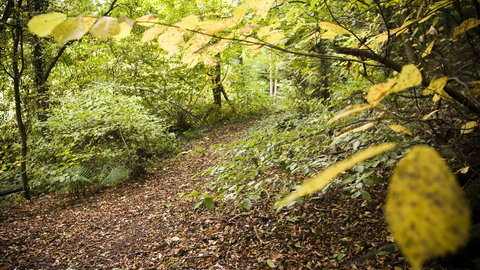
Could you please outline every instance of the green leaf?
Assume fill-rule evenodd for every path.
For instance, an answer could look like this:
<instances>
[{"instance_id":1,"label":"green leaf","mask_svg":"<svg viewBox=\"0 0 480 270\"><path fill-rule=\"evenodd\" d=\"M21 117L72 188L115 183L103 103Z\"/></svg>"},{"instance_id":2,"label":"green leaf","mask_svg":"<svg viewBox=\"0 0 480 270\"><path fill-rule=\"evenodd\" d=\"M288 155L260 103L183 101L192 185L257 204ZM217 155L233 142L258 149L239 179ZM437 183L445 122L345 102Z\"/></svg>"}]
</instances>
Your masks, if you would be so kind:
<instances>
[{"instance_id":1,"label":"green leaf","mask_svg":"<svg viewBox=\"0 0 480 270\"><path fill-rule=\"evenodd\" d=\"M211 211L214 209L214 200L213 202L212 198L208 197L210 198L205 198L203 201L204 204L207 209Z\"/></svg>"},{"instance_id":2,"label":"green leaf","mask_svg":"<svg viewBox=\"0 0 480 270\"><path fill-rule=\"evenodd\" d=\"M275 268L276 267L274 261L269 259L267 261L268 266L272 268Z\"/></svg>"},{"instance_id":3,"label":"green leaf","mask_svg":"<svg viewBox=\"0 0 480 270\"><path fill-rule=\"evenodd\" d=\"M364 199L368 201L369 200L371 200L371 195L366 191L362 191L361 194Z\"/></svg>"},{"instance_id":4,"label":"green leaf","mask_svg":"<svg viewBox=\"0 0 480 270\"><path fill-rule=\"evenodd\" d=\"M252 203L250 199L244 199L242 203L243 208L247 210L250 210L252 206Z\"/></svg>"}]
</instances>

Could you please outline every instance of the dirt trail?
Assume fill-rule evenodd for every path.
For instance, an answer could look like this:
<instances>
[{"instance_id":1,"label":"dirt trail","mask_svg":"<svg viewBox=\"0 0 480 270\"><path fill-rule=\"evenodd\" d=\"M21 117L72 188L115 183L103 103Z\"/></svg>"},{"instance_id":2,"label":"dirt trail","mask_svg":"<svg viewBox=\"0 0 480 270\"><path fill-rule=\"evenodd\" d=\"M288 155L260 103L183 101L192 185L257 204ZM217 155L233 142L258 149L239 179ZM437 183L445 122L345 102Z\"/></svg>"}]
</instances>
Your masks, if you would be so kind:
<instances>
[{"instance_id":1,"label":"dirt trail","mask_svg":"<svg viewBox=\"0 0 480 270\"><path fill-rule=\"evenodd\" d=\"M189 192L207 180L199 178L190 179L193 175L216 164L221 157L211 151L198 155L183 155L165 161L162 169L145 176L143 181L110 189L78 201L48 196L13 208L0 211L0 269L227 269L268 269L274 266L279 269L293 269L352 268L351 264L342 266L338 259L350 260L388 244L386 227L382 217L382 207L385 190L381 187L370 190L373 200L367 204L352 199L339 188L334 188L329 194L284 211L276 215L269 211L274 201L267 199L254 201L252 210L240 212L232 203L225 203L211 212L202 207L193 211L194 200L183 200L177 196L182 192ZM237 124L216 130L195 141L191 146L191 152L200 146L205 150L215 144L232 142L240 138L249 124ZM359 269L407 269L405 263L397 252L383 254L358 265Z\"/></svg>"}]
</instances>

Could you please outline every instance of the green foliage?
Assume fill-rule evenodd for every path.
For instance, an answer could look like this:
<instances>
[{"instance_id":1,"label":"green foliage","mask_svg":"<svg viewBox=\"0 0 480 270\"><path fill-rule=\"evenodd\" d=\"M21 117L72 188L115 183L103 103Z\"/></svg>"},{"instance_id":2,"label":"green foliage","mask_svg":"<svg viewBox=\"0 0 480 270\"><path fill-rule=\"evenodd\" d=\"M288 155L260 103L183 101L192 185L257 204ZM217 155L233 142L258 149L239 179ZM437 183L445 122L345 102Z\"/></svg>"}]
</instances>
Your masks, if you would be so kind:
<instances>
[{"instance_id":1,"label":"green foliage","mask_svg":"<svg viewBox=\"0 0 480 270\"><path fill-rule=\"evenodd\" d=\"M145 167L149 158L154 160L170 154L175 147L175 137L166 131L164 122L148 113L141 105L138 98L124 96L116 93L114 84L103 84L94 86L66 97L56 99L57 105L53 110L48 120L43 123L37 123L36 128L46 127L49 132L49 137L31 142L32 148L31 157L32 186L43 186L57 191L59 186L65 191L75 190L82 186L88 186L96 182L107 185L122 179L127 179L139 167ZM91 176L85 175L86 170Z\"/></svg>"}]
</instances>

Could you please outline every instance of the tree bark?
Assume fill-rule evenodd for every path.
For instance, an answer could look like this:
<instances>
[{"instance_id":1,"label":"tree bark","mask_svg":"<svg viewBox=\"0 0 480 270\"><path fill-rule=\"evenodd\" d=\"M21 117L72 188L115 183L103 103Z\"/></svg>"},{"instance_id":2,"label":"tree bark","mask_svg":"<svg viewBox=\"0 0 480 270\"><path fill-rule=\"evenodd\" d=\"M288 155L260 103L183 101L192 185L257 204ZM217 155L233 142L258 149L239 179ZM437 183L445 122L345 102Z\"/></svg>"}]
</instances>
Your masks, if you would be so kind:
<instances>
[{"instance_id":1,"label":"tree bark","mask_svg":"<svg viewBox=\"0 0 480 270\"><path fill-rule=\"evenodd\" d=\"M21 141L21 145L20 156L21 156L20 169L21 181L25 199L30 200L30 195L28 183L28 178L25 159L28 151L27 144L27 138L26 129L22 117L22 109L20 91L20 85L24 67L23 48L23 34L19 19L19 12L21 12L22 0L19 0L13 15L14 21L12 28L13 43L12 58L13 80L15 104L15 110L18 129ZM19 66L19 62L21 62L21 69Z\"/></svg>"},{"instance_id":2,"label":"tree bark","mask_svg":"<svg viewBox=\"0 0 480 270\"><path fill-rule=\"evenodd\" d=\"M213 86L212 90L213 92L214 104L217 105L219 106L217 107L221 107L221 96L223 92L226 97L221 78L221 67L219 63L215 66L215 73L213 77Z\"/></svg>"}]
</instances>

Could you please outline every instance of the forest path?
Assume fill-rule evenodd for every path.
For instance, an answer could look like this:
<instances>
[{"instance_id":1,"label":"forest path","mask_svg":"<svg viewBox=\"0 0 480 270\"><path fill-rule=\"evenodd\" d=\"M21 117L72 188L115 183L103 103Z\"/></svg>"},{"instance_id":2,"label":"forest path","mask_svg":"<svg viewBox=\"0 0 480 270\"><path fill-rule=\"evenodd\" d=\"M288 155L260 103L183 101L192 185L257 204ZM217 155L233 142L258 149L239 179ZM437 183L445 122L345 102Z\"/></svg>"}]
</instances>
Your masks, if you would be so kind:
<instances>
[{"instance_id":1,"label":"forest path","mask_svg":"<svg viewBox=\"0 0 480 270\"><path fill-rule=\"evenodd\" d=\"M177 195L183 192L187 194L208 180L193 175L218 163L222 158L220 154L208 149L213 145L221 143L228 144L242 137L245 131L253 122L226 126L211 132L192 142L189 152L194 154L199 146L204 149L200 155L182 155L163 161L163 168L145 176L144 181L111 188L85 199L75 200L47 196L0 212L0 269L208 269L268 269L274 266L279 269L306 269L339 268L352 269L352 264L341 265L340 259L348 261L387 244L387 233L382 210L385 188L381 187L369 190L373 200L366 204L358 199L353 199L339 187L333 188L328 194L282 211L278 214L269 211L274 202L273 198L254 201L251 211L241 211L231 203L223 203L210 212L202 206L193 211L194 199L182 199ZM358 265L359 269L406 269L407 265L397 252L387 253Z\"/></svg>"}]
</instances>

